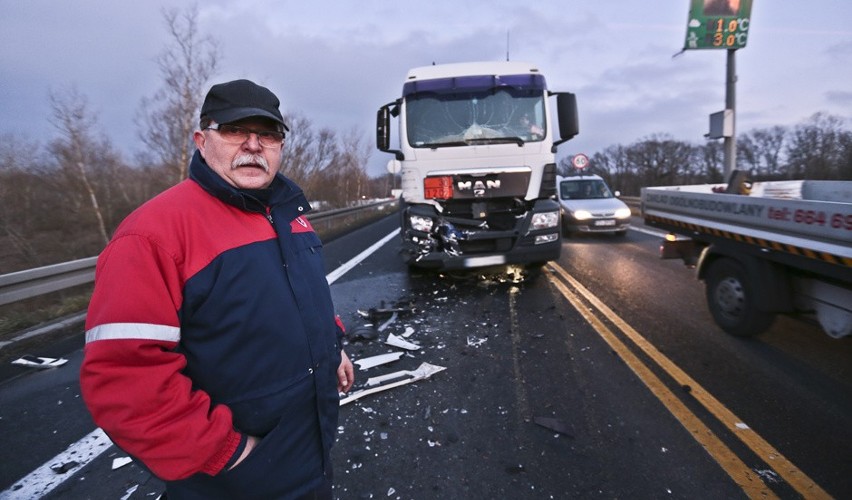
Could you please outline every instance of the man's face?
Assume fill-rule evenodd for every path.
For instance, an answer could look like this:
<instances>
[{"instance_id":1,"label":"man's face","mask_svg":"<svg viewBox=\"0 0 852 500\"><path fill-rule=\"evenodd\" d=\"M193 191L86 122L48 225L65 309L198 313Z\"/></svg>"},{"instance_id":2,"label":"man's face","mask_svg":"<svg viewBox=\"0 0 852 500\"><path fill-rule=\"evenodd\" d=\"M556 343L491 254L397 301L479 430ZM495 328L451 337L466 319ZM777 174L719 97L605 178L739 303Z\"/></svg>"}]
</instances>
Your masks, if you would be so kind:
<instances>
[{"instance_id":1,"label":"man's face","mask_svg":"<svg viewBox=\"0 0 852 500\"><path fill-rule=\"evenodd\" d=\"M234 187L242 189L261 189L269 186L279 169L283 143L269 146L262 144L256 133L251 133L241 142L235 142L233 130L227 134L223 131L208 129L194 132L194 140L202 156L213 170ZM255 132L277 131L276 122L263 118L249 118L228 124Z\"/></svg>"}]
</instances>

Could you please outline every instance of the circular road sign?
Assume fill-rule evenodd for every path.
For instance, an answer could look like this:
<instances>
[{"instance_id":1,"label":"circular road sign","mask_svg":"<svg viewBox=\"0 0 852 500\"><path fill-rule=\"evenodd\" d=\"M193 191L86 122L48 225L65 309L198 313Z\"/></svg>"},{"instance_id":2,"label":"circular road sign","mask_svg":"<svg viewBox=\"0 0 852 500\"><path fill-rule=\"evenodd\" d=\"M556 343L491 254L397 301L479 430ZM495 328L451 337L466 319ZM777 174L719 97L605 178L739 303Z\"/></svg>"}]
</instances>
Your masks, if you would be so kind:
<instances>
[{"instance_id":1,"label":"circular road sign","mask_svg":"<svg viewBox=\"0 0 852 500\"><path fill-rule=\"evenodd\" d=\"M583 169L587 167L589 163L589 158L584 154L580 153L573 157L571 162L573 166L577 169Z\"/></svg>"}]
</instances>

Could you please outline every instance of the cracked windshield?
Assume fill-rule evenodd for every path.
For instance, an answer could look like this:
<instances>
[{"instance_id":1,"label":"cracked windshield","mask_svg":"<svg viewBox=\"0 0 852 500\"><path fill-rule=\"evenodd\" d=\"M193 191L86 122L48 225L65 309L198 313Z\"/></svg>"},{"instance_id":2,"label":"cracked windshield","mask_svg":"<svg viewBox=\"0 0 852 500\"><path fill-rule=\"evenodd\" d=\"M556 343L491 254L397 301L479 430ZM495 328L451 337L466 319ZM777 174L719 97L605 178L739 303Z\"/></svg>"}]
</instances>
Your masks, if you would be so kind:
<instances>
[{"instance_id":1,"label":"cracked windshield","mask_svg":"<svg viewBox=\"0 0 852 500\"><path fill-rule=\"evenodd\" d=\"M490 144L499 143L516 143L520 145L530 141L540 141L544 138L545 126L543 103L543 91L538 89L521 89L510 87L502 87L483 90L448 93L423 92L410 96L407 101L407 126L409 143L415 147L433 147L468 145L474 143Z\"/></svg>"}]
</instances>

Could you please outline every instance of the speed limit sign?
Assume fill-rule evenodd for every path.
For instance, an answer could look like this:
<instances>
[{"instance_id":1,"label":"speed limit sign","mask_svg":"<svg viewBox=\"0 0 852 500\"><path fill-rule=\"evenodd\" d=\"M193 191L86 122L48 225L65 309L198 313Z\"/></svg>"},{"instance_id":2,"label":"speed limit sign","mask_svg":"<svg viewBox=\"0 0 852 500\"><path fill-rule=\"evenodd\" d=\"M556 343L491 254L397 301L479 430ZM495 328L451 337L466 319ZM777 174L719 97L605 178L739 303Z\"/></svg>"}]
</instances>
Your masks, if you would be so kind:
<instances>
[{"instance_id":1,"label":"speed limit sign","mask_svg":"<svg viewBox=\"0 0 852 500\"><path fill-rule=\"evenodd\" d=\"M577 169L581 170L587 167L589 162L589 158L584 154L581 153L574 156L571 161L573 166Z\"/></svg>"}]
</instances>

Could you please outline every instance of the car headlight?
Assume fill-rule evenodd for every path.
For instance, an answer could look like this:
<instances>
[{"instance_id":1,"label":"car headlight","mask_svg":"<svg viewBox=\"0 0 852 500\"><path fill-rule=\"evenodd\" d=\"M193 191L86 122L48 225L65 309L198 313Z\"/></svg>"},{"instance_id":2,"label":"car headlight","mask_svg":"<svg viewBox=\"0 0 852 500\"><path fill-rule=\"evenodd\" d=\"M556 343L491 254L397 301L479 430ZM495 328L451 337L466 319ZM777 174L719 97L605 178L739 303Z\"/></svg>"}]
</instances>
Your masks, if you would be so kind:
<instances>
[{"instance_id":1,"label":"car headlight","mask_svg":"<svg viewBox=\"0 0 852 500\"><path fill-rule=\"evenodd\" d=\"M533 213L531 224L531 229L536 230L549 228L557 226L559 221L559 212L553 211L554 212Z\"/></svg>"},{"instance_id":2,"label":"car headlight","mask_svg":"<svg viewBox=\"0 0 852 500\"><path fill-rule=\"evenodd\" d=\"M629 218L631 215L631 210L628 208L619 208L621 209L617 209L615 213L615 217L621 219L625 218Z\"/></svg>"},{"instance_id":3,"label":"car headlight","mask_svg":"<svg viewBox=\"0 0 852 500\"><path fill-rule=\"evenodd\" d=\"M584 220L592 218L592 213L586 210L578 210L574 212L573 213L573 217L577 220Z\"/></svg>"},{"instance_id":4,"label":"car headlight","mask_svg":"<svg viewBox=\"0 0 852 500\"><path fill-rule=\"evenodd\" d=\"M409 223L412 229L417 231L426 232L426 233L430 232L433 226L433 220L430 218L417 215L410 215L409 218Z\"/></svg>"}]
</instances>

